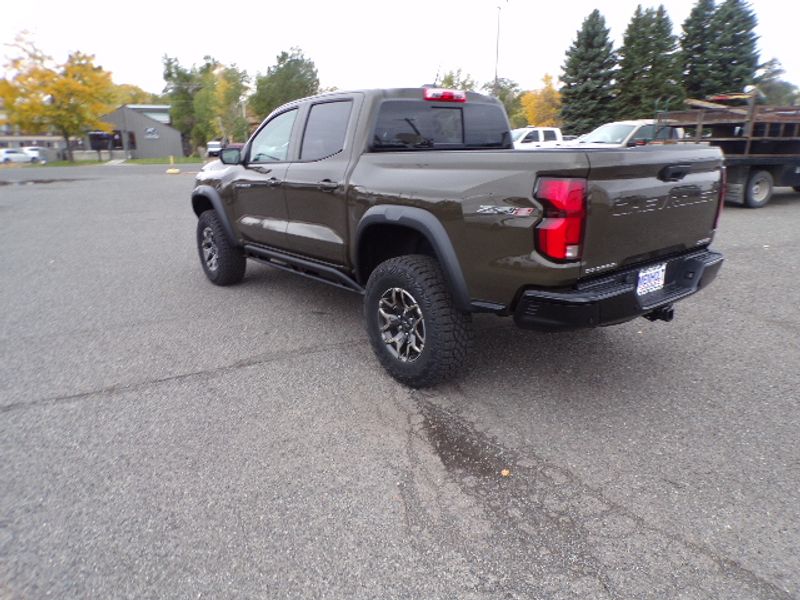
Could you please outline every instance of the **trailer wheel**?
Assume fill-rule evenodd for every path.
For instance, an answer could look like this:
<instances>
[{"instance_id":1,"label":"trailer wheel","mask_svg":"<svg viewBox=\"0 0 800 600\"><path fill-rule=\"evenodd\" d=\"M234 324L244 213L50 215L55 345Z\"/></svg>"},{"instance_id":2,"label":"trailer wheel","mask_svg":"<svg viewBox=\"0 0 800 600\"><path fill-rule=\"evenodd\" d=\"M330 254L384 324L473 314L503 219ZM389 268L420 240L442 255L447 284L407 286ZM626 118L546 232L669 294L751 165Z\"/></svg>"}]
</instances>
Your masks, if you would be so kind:
<instances>
[{"instance_id":1,"label":"trailer wheel","mask_svg":"<svg viewBox=\"0 0 800 600\"><path fill-rule=\"evenodd\" d=\"M768 203L772 195L773 189L773 177L769 171L762 170L756 171L750 176L745 193L745 205L750 208L758 208L762 207Z\"/></svg>"}]
</instances>

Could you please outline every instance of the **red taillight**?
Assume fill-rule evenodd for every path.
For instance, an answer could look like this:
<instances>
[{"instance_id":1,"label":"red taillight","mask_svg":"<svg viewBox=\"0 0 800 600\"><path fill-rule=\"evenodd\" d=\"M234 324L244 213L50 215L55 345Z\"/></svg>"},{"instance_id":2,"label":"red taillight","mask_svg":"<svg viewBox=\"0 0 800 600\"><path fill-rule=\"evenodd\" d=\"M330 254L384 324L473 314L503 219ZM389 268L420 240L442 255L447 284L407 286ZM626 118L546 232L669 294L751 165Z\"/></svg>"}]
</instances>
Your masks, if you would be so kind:
<instances>
[{"instance_id":1,"label":"red taillight","mask_svg":"<svg viewBox=\"0 0 800 600\"><path fill-rule=\"evenodd\" d=\"M430 101L453 102L466 102L466 91L452 90L440 88L424 88L424 99Z\"/></svg>"},{"instance_id":2,"label":"red taillight","mask_svg":"<svg viewBox=\"0 0 800 600\"><path fill-rule=\"evenodd\" d=\"M581 245L586 214L587 183L585 179L573 178L546 178L538 179L534 196L544 205L544 218L536 229L536 239L538 250L549 258L557 260L578 260L581 255Z\"/></svg>"},{"instance_id":3,"label":"red taillight","mask_svg":"<svg viewBox=\"0 0 800 600\"><path fill-rule=\"evenodd\" d=\"M720 183L719 200L714 221L714 225L713 227L716 231L718 224L725 200L725 197L727 193L727 177L726 168L723 166L721 169Z\"/></svg>"}]
</instances>

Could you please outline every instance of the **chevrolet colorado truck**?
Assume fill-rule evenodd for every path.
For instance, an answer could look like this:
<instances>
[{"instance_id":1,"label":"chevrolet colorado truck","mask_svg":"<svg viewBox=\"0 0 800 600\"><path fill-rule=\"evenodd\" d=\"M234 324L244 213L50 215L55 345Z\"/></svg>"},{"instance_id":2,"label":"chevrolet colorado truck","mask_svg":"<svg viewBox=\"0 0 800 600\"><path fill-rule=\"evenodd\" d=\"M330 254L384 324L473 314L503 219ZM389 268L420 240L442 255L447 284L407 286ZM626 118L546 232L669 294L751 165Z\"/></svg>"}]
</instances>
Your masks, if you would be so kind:
<instances>
[{"instance_id":1,"label":"chevrolet colorado truck","mask_svg":"<svg viewBox=\"0 0 800 600\"><path fill-rule=\"evenodd\" d=\"M242 281L248 258L362 294L367 335L380 363L396 380L413 387L429 386L458 374L471 346L471 314L480 312L513 317L519 327L546 330L564 330L612 325L643 316L651 320L672 320L674 303L695 293L714 279L724 258L709 248L717 225L724 187L721 150L703 145L602 149L558 148L527 152L514 151L507 116L498 100L470 92L424 88L336 92L290 102L272 112L243 147L222 149L217 167L199 172L190 200L197 220L196 239L202 268L211 282L222 287Z\"/></svg>"}]
</instances>

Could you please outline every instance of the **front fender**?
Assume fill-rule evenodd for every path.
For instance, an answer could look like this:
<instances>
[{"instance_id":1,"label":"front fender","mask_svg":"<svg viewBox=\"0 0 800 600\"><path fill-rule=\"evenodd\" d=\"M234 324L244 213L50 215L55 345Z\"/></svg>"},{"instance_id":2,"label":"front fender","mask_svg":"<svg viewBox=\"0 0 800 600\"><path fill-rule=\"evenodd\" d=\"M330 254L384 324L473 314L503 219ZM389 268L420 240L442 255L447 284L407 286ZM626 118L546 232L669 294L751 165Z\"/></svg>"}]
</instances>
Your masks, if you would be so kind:
<instances>
[{"instance_id":1,"label":"front fender","mask_svg":"<svg viewBox=\"0 0 800 600\"><path fill-rule=\"evenodd\" d=\"M206 210L213 208L217 213L230 243L236 246L241 246L230 221L227 214L224 209L222 200L217 190L210 186L206 185L199 185L192 191L192 204L193 210L198 217Z\"/></svg>"}]
</instances>

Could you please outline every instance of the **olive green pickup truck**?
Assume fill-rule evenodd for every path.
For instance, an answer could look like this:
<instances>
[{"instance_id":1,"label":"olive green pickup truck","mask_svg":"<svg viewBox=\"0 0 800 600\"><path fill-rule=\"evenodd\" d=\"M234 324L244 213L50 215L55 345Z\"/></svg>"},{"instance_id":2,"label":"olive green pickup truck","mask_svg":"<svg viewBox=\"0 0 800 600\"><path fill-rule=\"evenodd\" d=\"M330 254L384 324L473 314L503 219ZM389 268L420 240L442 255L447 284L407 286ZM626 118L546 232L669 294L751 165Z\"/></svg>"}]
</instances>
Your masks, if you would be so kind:
<instances>
[{"instance_id":1,"label":"olive green pickup truck","mask_svg":"<svg viewBox=\"0 0 800 600\"><path fill-rule=\"evenodd\" d=\"M429 386L455 375L465 360L472 339L471 313L482 312L513 317L519 327L547 330L587 328L617 324L642 316L652 320L672 320L674 303L693 294L713 280L724 258L710 249L725 189L721 150L701 144L610 149L556 148L522 152L513 150L508 119L498 100L470 92L424 88L335 92L291 102L272 112L243 148L224 149L219 161L199 172L192 195L201 265L211 283L233 285L244 277L247 258L363 294L366 330L379 361L395 379L414 387Z\"/></svg>"}]
</instances>

